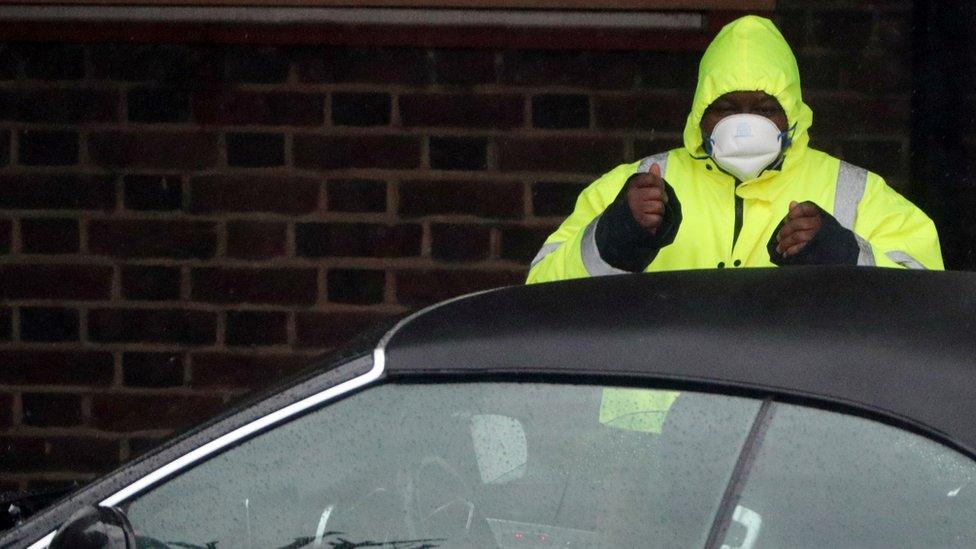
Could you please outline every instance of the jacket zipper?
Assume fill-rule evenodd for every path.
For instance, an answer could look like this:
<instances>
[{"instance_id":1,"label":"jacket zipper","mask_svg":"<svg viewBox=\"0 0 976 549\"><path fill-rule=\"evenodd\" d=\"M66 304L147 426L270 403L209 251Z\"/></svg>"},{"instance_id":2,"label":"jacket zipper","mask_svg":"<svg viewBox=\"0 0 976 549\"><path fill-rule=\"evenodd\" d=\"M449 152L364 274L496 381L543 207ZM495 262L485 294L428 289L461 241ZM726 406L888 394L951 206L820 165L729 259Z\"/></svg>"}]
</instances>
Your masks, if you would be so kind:
<instances>
[{"instance_id":1,"label":"jacket zipper","mask_svg":"<svg viewBox=\"0 0 976 549\"><path fill-rule=\"evenodd\" d=\"M734 254L734 248L741 230L743 222L743 199L735 193L735 189L734 187L733 192L735 207L734 232L732 242L732 248ZM740 182L736 181L736 189L739 183Z\"/></svg>"}]
</instances>

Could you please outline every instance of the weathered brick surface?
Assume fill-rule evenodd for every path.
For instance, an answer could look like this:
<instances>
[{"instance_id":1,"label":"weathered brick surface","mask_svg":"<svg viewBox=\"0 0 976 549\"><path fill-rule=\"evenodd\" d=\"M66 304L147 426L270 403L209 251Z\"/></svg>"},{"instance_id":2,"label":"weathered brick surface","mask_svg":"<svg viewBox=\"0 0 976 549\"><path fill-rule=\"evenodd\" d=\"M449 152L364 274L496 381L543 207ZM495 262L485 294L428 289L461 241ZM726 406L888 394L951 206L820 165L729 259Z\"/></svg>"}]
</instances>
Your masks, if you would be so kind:
<instances>
[{"instance_id":1,"label":"weathered brick surface","mask_svg":"<svg viewBox=\"0 0 976 549\"><path fill-rule=\"evenodd\" d=\"M499 285L524 283L528 263L594 177L619 164L679 146L697 75L699 51L674 51L673 43L644 51L460 47L449 48L223 43L98 43L94 36L89 43L2 44L0 54L0 445L3 487L27 488L70 484L146 451L182 425L206 418L245 391L269 385L342 344L374 322L453 296ZM913 74L915 27L910 2L777 2L776 21L797 53L807 102L814 108L813 145L875 170L905 194L927 182L913 181L913 93L930 91ZM972 218L971 182L961 180L942 217ZM974 231L965 227L942 241L972 265ZM973 97L960 96L954 102L957 120L974 119ZM974 152L976 124L960 123L967 131L957 148Z\"/></svg>"},{"instance_id":2,"label":"weathered brick surface","mask_svg":"<svg viewBox=\"0 0 976 549\"><path fill-rule=\"evenodd\" d=\"M172 387L177 387L184 384L184 372L183 355L179 353L125 352L122 357L123 377L123 384L129 387L157 388Z\"/></svg>"},{"instance_id":3,"label":"weathered brick surface","mask_svg":"<svg viewBox=\"0 0 976 549\"><path fill-rule=\"evenodd\" d=\"M285 224L279 223L240 221L234 221L227 224L227 256L244 259L264 259L282 256L286 254L286 241L287 237Z\"/></svg>"},{"instance_id":4,"label":"weathered brick surface","mask_svg":"<svg viewBox=\"0 0 976 549\"><path fill-rule=\"evenodd\" d=\"M422 230L420 225L411 224L401 225L393 225L353 223L310 223L296 225L296 250L298 255L309 257L403 257L419 255L421 246Z\"/></svg>"},{"instance_id":5,"label":"weathered brick surface","mask_svg":"<svg viewBox=\"0 0 976 549\"><path fill-rule=\"evenodd\" d=\"M124 193L125 207L132 210L147 211L160 211L179 210L182 206L183 183L179 175L136 175L124 176Z\"/></svg>"},{"instance_id":6,"label":"weathered brick surface","mask_svg":"<svg viewBox=\"0 0 976 549\"><path fill-rule=\"evenodd\" d=\"M112 209L115 205L115 186L109 177L68 174L0 174L0 209L56 209L89 210Z\"/></svg>"},{"instance_id":7,"label":"weathered brick surface","mask_svg":"<svg viewBox=\"0 0 976 549\"><path fill-rule=\"evenodd\" d=\"M0 350L0 382L4 385L38 385L107 386L113 381L113 357L109 352L76 351L16 350Z\"/></svg>"},{"instance_id":8,"label":"weathered brick surface","mask_svg":"<svg viewBox=\"0 0 976 549\"><path fill-rule=\"evenodd\" d=\"M112 274L111 267L87 265L48 264L0 264L0 280L5 281L0 286L0 299L52 299L75 300L104 300L110 297Z\"/></svg>"},{"instance_id":9,"label":"weathered brick surface","mask_svg":"<svg viewBox=\"0 0 976 549\"><path fill-rule=\"evenodd\" d=\"M413 180L402 182L399 186L399 211L402 215L411 217L444 214L464 214L490 218L499 217L503 218L518 217L523 213L522 185L514 181L494 182L468 181Z\"/></svg>"},{"instance_id":10,"label":"weathered brick surface","mask_svg":"<svg viewBox=\"0 0 976 549\"><path fill-rule=\"evenodd\" d=\"M121 270L121 283L122 297L127 300L169 301L178 300L180 296L180 290L181 274L179 268L166 266L152 265L124 265Z\"/></svg>"},{"instance_id":11,"label":"weathered brick surface","mask_svg":"<svg viewBox=\"0 0 976 549\"><path fill-rule=\"evenodd\" d=\"M28 218L22 220L20 225L21 231L21 249L23 253L38 254L68 254L77 252L79 248L79 220L69 218Z\"/></svg>"},{"instance_id":12,"label":"weathered brick surface","mask_svg":"<svg viewBox=\"0 0 976 549\"><path fill-rule=\"evenodd\" d=\"M18 142L18 164L29 166L67 166L77 163L79 155L78 134L74 132L34 130L19 131Z\"/></svg>"},{"instance_id":13,"label":"weathered brick surface","mask_svg":"<svg viewBox=\"0 0 976 549\"><path fill-rule=\"evenodd\" d=\"M146 220L98 220L90 222L88 243L91 253L121 258L140 258L157 257L180 258L205 258L214 256L216 248L216 234L214 224L209 222L164 220Z\"/></svg>"},{"instance_id":14,"label":"weathered brick surface","mask_svg":"<svg viewBox=\"0 0 976 549\"><path fill-rule=\"evenodd\" d=\"M311 304L315 302L317 293L316 269L265 269L243 268L200 268L192 270L192 299L203 302L226 303L270 303L293 304Z\"/></svg>"},{"instance_id":15,"label":"weathered brick surface","mask_svg":"<svg viewBox=\"0 0 976 549\"><path fill-rule=\"evenodd\" d=\"M91 309L87 315L89 337L92 341L109 343L107 342L145 342L199 345L214 343L216 337L217 314L205 311L172 309L105 309Z\"/></svg>"},{"instance_id":16,"label":"weathered brick surface","mask_svg":"<svg viewBox=\"0 0 976 549\"><path fill-rule=\"evenodd\" d=\"M193 100L193 111L197 121L205 125L259 125L282 126L321 126L324 120L324 96L320 94L291 92L258 92L230 91L216 92L212 90L206 90L195 93Z\"/></svg>"},{"instance_id":17,"label":"weathered brick surface","mask_svg":"<svg viewBox=\"0 0 976 549\"><path fill-rule=\"evenodd\" d=\"M192 376L191 385L196 388L243 388L254 389L280 380L289 374L302 369L312 361L310 357L302 355L286 354L207 353L193 353L192 358Z\"/></svg>"},{"instance_id":18,"label":"weathered brick surface","mask_svg":"<svg viewBox=\"0 0 976 549\"><path fill-rule=\"evenodd\" d=\"M97 395L92 398L92 423L94 427L109 431L132 431L186 427L214 415L222 406L222 400L216 397L173 395Z\"/></svg>"},{"instance_id":19,"label":"weathered brick surface","mask_svg":"<svg viewBox=\"0 0 976 549\"><path fill-rule=\"evenodd\" d=\"M229 346L261 346L283 344L287 343L287 314L280 312L248 311L228 311L226 319L226 331L225 340Z\"/></svg>"},{"instance_id":20,"label":"weathered brick surface","mask_svg":"<svg viewBox=\"0 0 976 549\"><path fill-rule=\"evenodd\" d=\"M400 108L402 121L405 126L430 127L479 128L511 129L522 126L524 122L524 101L521 96L513 94L405 94L400 97Z\"/></svg>"},{"instance_id":21,"label":"weathered brick surface","mask_svg":"<svg viewBox=\"0 0 976 549\"><path fill-rule=\"evenodd\" d=\"M197 213L230 212L273 212L289 214L298 214L310 212L316 208L319 190L319 182L311 178L292 178L278 177L270 176L206 176L195 178L190 182L190 210Z\"/></svg>"},{"instance_id":22,"label":"weathered brick surface","mask_svg":"<svg viewBox=\"0 0 976 549\"><path fill-rule=\"evenodd\" d=\"M384 212L387 208L387 186L384 181L376 180L332 180L327 183L327 195L328 207L329 211L346 212Z\"/></svg>"},{"instance_id":23,"label":"weathered brick surface","mask_svg":"<svg viewBox=\"0 0 976 549\"><path fill-rule=\"evenodd\" d=\"M112 131L92 133L88 141L89 154L94 164L107 167L135 167L192 169L211 167L217 164L218 152L218 142L216 133L206 132L159 132L145 133Z\"/></svg>"},{"instance_id":24,"label":"weathered brick surface","mask_svg":"<svg viewBox=\"0 0 976 549\"><path fill-rule=\"evenodd\" d=\"M406 169L419 167L421 152L421 141L418 137L392 135L335 136L300 134L295 136L293 150L295 165L304 168L324 170L350 168L371 168Z\"/></svg>"},{"instance_id":25,"label":"weathered brick surface","mask_svg":"<svg viewBox=\"0 0 976 549\"><path fill-rule=\"evenodd\" d=\"M79 314L77 310L72 309L49 307L21 307L19 311L20 317L20 341L37 342L59 342L77 340L79 336Z\"/></svg>"},{"instance_id":26,"label":"weathered brick surface","mask_svg":"<svg viewBox=\"0 0 976 549\"><path fill-rule=\"evenodd\" d=\"M381 303L384 299L384 294L386 275L383 270L363 269L329 269L327 276L327 297L330 302L367 305Z\"/></svg>"},{"instance_id":27,"label":"weathered brick surface","mask_svg":"<svg viewBox=\"0 0 976 549\"><path fill-rule=\"evenodd\" d=\"M51 427L67 427L80 425L83 421L81 399L80 395L70 394L46 393L23 393L22 398L22 405L23 423L30 426Z\"/></svg>"}]
</instances>

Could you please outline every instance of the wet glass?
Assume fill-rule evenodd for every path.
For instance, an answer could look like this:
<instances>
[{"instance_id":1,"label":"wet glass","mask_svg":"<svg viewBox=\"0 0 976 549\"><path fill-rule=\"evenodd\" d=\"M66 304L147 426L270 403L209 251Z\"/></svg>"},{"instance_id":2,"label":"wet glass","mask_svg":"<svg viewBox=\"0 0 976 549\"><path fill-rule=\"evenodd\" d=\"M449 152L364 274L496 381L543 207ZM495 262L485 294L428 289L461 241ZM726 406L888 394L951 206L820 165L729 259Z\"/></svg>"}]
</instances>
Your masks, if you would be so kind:
<instances>
[{"instance_id":1,"label":"wet glass","mask_svg":"<svg viewBox=\"0 0 976 549\"><path fill-rule=\"evenodd\" d=\"M642 428L639 421L624 428L601 419L602 386L513 383L460 383L456 384L389 384L375 387L251 439L139 497L127 505L127 514L144 544L156 539L171 546L264 547L352 547L373 544L385 547L683 546L705 540L740 450L760 406L756 400L684 392L673 400L662 428ZM645 390L647 402L660 402L663 391ZM632 413L641 414L640 398L633 399Z\"/></svg>"},{"instance_id":2,"label":"wet glass","mask_svg":"<svg viewBox=\"0 0 976 549\"><path fill-rule=\"evenodd\" d=\"M820 410L788 405L777 405L738 504L751 513L755 547L974 547L976 540L976 468L969 458L919 435L866 419ZM742 545L726 539L731 548Z\"/></svg>"}]
</instances>

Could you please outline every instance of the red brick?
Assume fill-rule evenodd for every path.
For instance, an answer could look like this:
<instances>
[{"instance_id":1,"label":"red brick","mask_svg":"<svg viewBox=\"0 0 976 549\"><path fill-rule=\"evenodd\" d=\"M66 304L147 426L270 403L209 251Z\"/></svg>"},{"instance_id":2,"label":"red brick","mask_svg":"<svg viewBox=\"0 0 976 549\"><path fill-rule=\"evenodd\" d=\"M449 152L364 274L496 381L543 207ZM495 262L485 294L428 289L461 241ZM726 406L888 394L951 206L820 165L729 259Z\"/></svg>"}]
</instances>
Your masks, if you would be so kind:
<instances>
[{"instance_id":1,"label":"red brick","mask_svg":"<svg viewBox=\"0 0 976 549\"><path fill-rule=\"evenodd\" d=\"M283 312L249 311L227 311L225 341L228 345L239 346L254 346L283 344L287 343L287 314Z\"/></svg>"},{"instance_id":2,"label":"red brick","mask_svg":"<svg viewBox=\"0 0 976 549\"><path fill-rule=\"evenodd\" d=\"M112 381L113 375L113 358L111 354L103 352L74 351L5 350L0 352L0 385L62 385L108 386Z\"/></svg>"},{"instance_id":3,"label":"red brick","mask_svg":"<svg viewBox=\"0 0 976 549\"><path fill-rule=\"evenodd\" d=\"M638 159L679 148L683 148L683 140L678 136L670 138L662 137L656 137L652 139L637 139L634 143L634 159Z\"/></svg>"},{"instance_id":4,"label":"red brick","mask_svg":"<svg viewBox=\"0 0 976 549\"><path fill-rule=\"evenodd\" d=\"M157 353L125 352L123 356L123 383L130 387L149 387L153 388L176 387L183 385L184 375L183 356L179 353Z\"/></svg>"},{"instance_id":5,"label":"red brick","mask_svg":"<svg viewBox=\"0 0 976 549\"><path fill-rule=\"evenodd\" d=\"M180 429L196 424L216 414L223 407L221 398L206 396L162 395L113 395L96 395L92 402L92 422L94 427L105 430L122 432L155 429Z\"/></svg>"},{"instance_id":6,"label":"red brick","mask_svg":"<svg viewBox=\"0 0 976 549\"><path fill-rule=\"evenodd\" d=\"M433 224L431 228L432 236L432 254L435 259L447 261L475 261L487 259L489 254L490 242L490 227L483 225Z\"/></svg>"},{"instance_id":7,"label":"red brick","mask_svg":"<svg viewBox=\"0 0 976 549\"><path fill-rule=\"evenodd\" d=\"M157 83L193 83L198 85L202 82L211 82L215 80L219 71L220 51L217 47L206 45L115 43L94 45L91 49L91 55L94 77L100 79L123 81L149 81Z\"/></svg>"},{"instance_id":8,"label":"red brick","mask_svg":"<svg viewBox=\"0 0 976 549\"><path fill-rule=\"evenodd\" d=\"M77 253L79 246L79 224L77 219L53 218L27 218L21 220L21 232L22 252L32 254L64 254Z\"/></svg>"},{"instance_id":9,"label":"red brick","mask_svg":"<svg viewBox=\"0 0 976 549\"><path fill-rule=\"evenodd\" d=\"M190 211L197 213L224 212L271 212L291 214L307 213L315 210L318 202L319 181L309 178L261 176L204 176L191 179Z\"/></svg>"},{"instance_id":10,"label":"red brick","mask_svg":"<svg viewBox=\"0 0 976 549\"><path fill-rule=\"evenodd\" d=\"M624 162L622 140L609 138L506 138L498 141L499 169L506 171L539 171L603 173Z\"/></svg>"},{"instance_id":11,"label":"red brick","mask_svg":"<svg viewBox=\"0 0 976 549\"><path fill-rule=\"evenodd\" d=\"M683 131L691 104L691 96L681 93L649 93L614 97L596 98L595 105L596 125L600 128L616 129L621 128L673 132Z\"/></svg>"},{"instance_id":12,"label":"red brick","mask_svg":"<svg viewBox=\"0 0 976 549\"><path fill-rule=\"evenodd\" d=\"M147 211L156 211L179 210L182 206L183 184L179 175L144 175L136 174L123 177L124 185L125 207L132 210Z\"/></svg>"},{"instance_id":13,"label":"red brick","mask_svg":"<svg viewBox=\"0 0 976 549\"><path fill-rule=\"evenodd\" d=\"M445 270L405 270L396 272L397 298L400 303L412 307L420 307L453 297L495 287L523 284L525 279L525 273L509 271Z\"/></svg>"},{"instance_id":14,"label":"red brick","mask_svg":"<svg viewBox=\"0 0 976 549\"><path fill-rule=\"evenodd\" d=\"M37 393L26 393L22 395L23 417L23 424L31 426L48 427L67 427L79 425L83 422L80 396L75 394Z\"/></svg>"},{"instance_id":15,"label":"red brick","mask_svg":"<svg viewBox=\"0 0 976 549\"><path fill-rule=\"evenodd\" d=\"M420 137L393 135L331 136L306 134L295 136L293 146L294 162L297 167L325 170L349 168L417 168L420 164L421 142Z\"/></svg>"},{"instance_id":16,"label":"red brick","mask_svg":"<svg viewBox=\"0 0 976 549\"><path fill-rule=\"evenodd\" d=\"M9 174L0 176L0 209L44 209L109 210L115 207L115 195L114 184L110 178L97 176L84 176L68 174Z\"/></svg>"},{"instance_id":17,"label":"red brick","mask_svg":"<svg viewBox=\"0 0 976 549\"><path fill-rule=\"evenodd\" d=\"M70 471L75 473L90 472L104 472L119 465L119 448L118 441L91 437L75 437L49 436L45 437L17 436L2 436L0 440L0 452L4 457L4 465L7 470L23 472L44 471Z\"/></svg>"},{"instance_id":18,"label":"red brick","mask_svg":"<svg viewBox=\"0 0 976 549\"><path fill-rule=\"evenodd\" d=\"M214 223L166 220L94 220L89 223L89 250L94 254L131 258L153 257L190 258L212 258L216 250L216 229Z\"/></svg>"},{"instance_id":19,"label":"red brick","mask_svg":"<svg viewBox=\"0 0 976 549\"><path fill-rule=\"evenodd\" d=\"M12 310L8 308L0 308L0 341L9 341L12 336Z\"/></svg>"},{"instance_id":20,"label":"red brick","mask_svg":"<svg viewBox=\"0 0 976 549\"><path fill-rule=\"evenodd\" d=\"M51 307L20 307L20 341L35 342L46 342L77 341L79 337L79 311L74 309Z\"/></svg>"},{"instance_id":21,"label":"red brick","mask_svg":"<svg viewBox=\"0 0 976 549\"><path fill-rule=\"evenodd\" d=\"M12 240L12 222L3 218L0 222L0 254L5 254L11 252Z\"/></svg>"},{"instance_id":22,"label":"red brick","mask_svg":"<svg viewBox=\"0 0 976 549\"><path fill-rule=\"evenodd\" d=\"M354 47L310 47L299 50L296 56L296 62L300 80L304 82L357 82L383 84L423 85L430 82L430 62L426 51L420 48Z\"/></svg>"},{"instance_id":23,"label":"red brick","mask_svg":"<svg viewBox=\"0 0 976 549\"><path fill-rule=\"evenodd\" d=\"M501 228L501 257L528 266L550 234L555 230L556 226L529 227L513 225Z\"/></svg>"},{"instance_id":24,"label":"red brick","mask_svg":"<svg viewBox=\"0 0 976 549\"><path fill-rule=\"evenodd\" d=\"M631 52L592 52L580 51L514 50L505 53L501 78L502 83L507 84L538 86L578 86L592 88L628 88L633 86L637 78L638 58L636 54Z\"/></svg>"},{"instance_id":25,"label":"red brick","mask_svg":"<svg viewBox=\"0 0 976 549\"><path fill-rule=\"evenodd\" d=\"M207 353L192 354L192 386L201 388L220 387L246 388L253 389L277 383L283 378L308 366L313 360L303 355L278 354Z\"/></svg>"},{"instance_id":26,"label":"red brick","mask_svg":"<svg viewBox=\"0 0 976 549\"><path fill-rule=\"evenodd\" d=\"M88 328L90 340L98 342L135 342L180 343L187 345L213 344L216 337L216 314L211 312L175 309L93 309L88 312Z\"/></svg>"},{"instance_id":27,"label":"red brick","mask_svg":"<svg viewBox=\"0 0 976 549\"><path fill-rule=\"evenodd\" d=\"M119 97L118 92L105 90L73 89L48 89L8 90L0 91L0 120L36 123L73 124L92 122L109 122L117 120Z\"/></svg>"},{"instance_id":28,"label":"red brick","mask_svg":"<svg viewBox=\"0 0 976 549\"><path fill-rule=\"evenodd\" d=\"M328 348L337 348L348 342L357 335L386 318L388 316L375 313L330 313L311 312L296 314L297 345L301 347Z\"/></svg>"},{"instance_id":29,"label":"red brick","mask_svg":"<svg viewBox=\"0 0 976 549\"><path fill-rule=\"evenodd\" d=\"M908 97L874 97L853 93L827 95L809 94L804 98L814 112L814 123L811 133L817 135L825 134L832 135L848 135L868 132L875 133L908 133L911 113L910 101Z\"/></svg>"},{"instance_id":30,"label":"red brick","mask_svg":"<svg viewBox=\"0 0 976 549\"><path fill-rule=\"evenodd\" d=\"M42 42L22 44L15 46L23 58L25 76L29 79L54 80L78 80L83 78L85 72L84 63L84 47L78 44L46 43Z\"/></svg>"},{"instance_id":31,"label":"red brick","mask_svg":"<svg viewBox=\"0 0 976 549\"><path fill-rule=\"evenodd\" d=\"M129 452L129 458L131 459L142 455L158 447L167 438L135 437L128 438Z\"/></svg>"},{"instance_id":32,"label":"red brick","mask_svg":"<svg viewBox=\"0 0 976 549\"><path fill-rule=\"evenodd\" d=\"M638 87L648 89L693 90L696 85L698 68L702 53L698 51L683 52L669 51L641 51L638 56Z\"/></svg>"},{"instance_id":33,"label":"red brick","mask_svg":"<svg viewBox=\"0 0 976 549\"><path fill-rule=\"evenodd\" d=\"M523 193L521 183L514 181L491 182L475 181L452 181L414 180L401 182L399 186L399 213L404 216L451 215L463 214L486 218L511 218L523 216Z\"/></svg>"},{"instance_id":34,"label":"red brick","mask_svg":"<svg viewBox=\"0 0 976 549\"><path fill-rule=\"evenodd\" d=\"M287 78L290 66L289 59L280 48L267 46L243 45L234 45L227 48L224 61L224 76L227 81L234 82L261 83L277 83L284 82Z\"/></svg>"},{"instance_id":35,"label":"red brick","mask_svg":"<svg viewBox=\"0 0 976 549\"><path fill-rule=\"evenodd\" d=\"M393 225L358 223L302 223L296 225L296 254L305 257L403 257L420 255L422 229L420 225Z\"/></svg>"},{"instance_id":36,"label":"red brick","mask_svg":"<svg viewBox=\"0 0 976 549\"><path fill-rule=\"evenodd\" d=\"M293 92L268 92L216 91L207 89L199 92L193 97L193 109L197 120L204 125L257 125L280 126L321 126L324 122L324 95Z\"/></svg>"},{"instance_id":37,"label":"red brick","mask_svg":"<svg viewBox=\"0 0 976 549\"><path fill-rule=\"evenodd\" d=\"M532 187L532 204L533 214L537 216L567 216L572 212L580 192L585 188L586 184L582 183L556 182L543 182L536 182Z\"/></svg>"},{"instance_id":38,"label":"red brick","mask_svg":"<svg viewBox=\"0 0 976 549\"><path fill-rule=\"evenodd\" d=\"M14 396L11 394L4 394L0 393L0 429L5 429L11 427L13 424L13 412Z\"/></svg>"},{"instance_id":39,"label":"red brick","mask_svg":"<svg viewBox=\"0 0 976 549\"><path fill-rule=\"evenodd\" d=\"M328 301L336 303L345 303L365 305L381 303L384 299L386 272L381 270L363 269L330 269L327 274L327 289Z\"/></svg>"},{"instance_id":40,"label":"red brick","mask_svg":"<svg viewBox=\"0 0 976 549\"><path fill-rule=\"evenodd\" d=\"M387 186L384 181L376 180L333 180L328 182L327 189L328 210L333 211L356 212L384 212L387 208Z\"/></svg>"},{"instance_id":41,"label":"red brick","mask_svg":"<svg viewBox=\"0 0 976 549\"><path fill-rule=\"evenodd\" d=\"M80 265L64 265L42 264L26 265L6 264L0 266L0 280L4 281L0 286L0 299L60 299L89 300L106 299L110 298L112 271L111 267Z\"/></svg>"},{"instance_id":42,"label":"red brick","mask_svg":"<svg viewBox=\"0 0 976 549\"><path fill-rule=\"evenodd\" d=\"M218 145L217 134L205 132L131 132L109 131L92 133L89 137L88 142L89 153L92 163L100 166L113 167L135 167L197 169L216 166L218 159Z\"/></svg>"},{"instance_id":43,"label":"red brick","mask_svg":"<svg viewBox=\"0 0 976 549\"><path fill-rule=\"evenodd\" d=\"M181 273L179 267L172 267L148 265L127 265L122 267L121 278L122 296L127 300L178 300L180 296Z\"/></svg>"},{"instance_id":44,"label":"red brick","mask_svg":"<svg viewBox=\"0 0 976 549\"><path fill-rule=\"evenodd\" d=\"M315 268L303 269L295 268L269 269L220 268L201 268L193 270L191 274L193 283L192 298L197 301L225 303L313 304L317 297L317 274Z\"/></svg>"},{"instance_id":45,"label":"red brick","mask_svg":"<svg viewBox=\"0 0 976 549\"><path fill-rule=\"evenodd\" d=\"M275 223L240 221L227 223L227 256L246 259L264 259L286 255L286 227L284 223Z\"/></svg>"},{"instance_id":46,"label":"red brick","mask_svg":"<svg viewBox=\"0 0 976 549\"><path fill-rule=\"evenodd\" d=\"M510 129L522 126L525 118L524 100L521 96L512 94L405 94L400 97L400 111L403 125L409 127L460 127Z\"/></svg>"},{"instance_id":47,"label":"red brick","mask_svg":"<svg viewBox=\"0 0 976 549\"><path fill-rule=\"evenodd\" d=\"M437 84L463 86L493 83L497 81L495 63L495 52L475 49L439 49L434 51L434 79Z\"/></svg>"},{"instance_id":48,"label":"red brick","mask_svg":"<svg viewBox=\"0 0 976 549\"><path fill-rule=\"evenodd\" d=\"M79 155L79 137L77 132L50 130L20 130L18 137L18 163L23 166L65 166L77 164Z\"/></svg>"}]
</instances>

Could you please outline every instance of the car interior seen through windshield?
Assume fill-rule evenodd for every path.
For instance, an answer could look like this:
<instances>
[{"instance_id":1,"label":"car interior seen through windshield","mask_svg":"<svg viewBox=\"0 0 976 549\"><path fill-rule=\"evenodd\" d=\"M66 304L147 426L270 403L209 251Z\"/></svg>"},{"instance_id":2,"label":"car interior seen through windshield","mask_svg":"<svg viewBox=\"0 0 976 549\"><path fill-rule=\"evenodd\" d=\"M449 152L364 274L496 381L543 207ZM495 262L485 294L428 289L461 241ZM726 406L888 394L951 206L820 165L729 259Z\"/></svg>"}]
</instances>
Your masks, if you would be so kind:
<instances>
[{"instance_id":1,"label":"car interior seen through windshield","mask_svg":"<svg viewBox=\"0 0 976 549\"><path fill-rule=\"evenodd\" d=\"M320 409L244 443L128 502L125 508L143 547L496 547L501 548L635 546L701 547L720 534L723 547L794 547L971 546L976 540L973 467L966 458L925 438L869 420L821 410L726 395L584 385L489 383L408 384L387 383Z\"/></svg>"}]
</instances>

